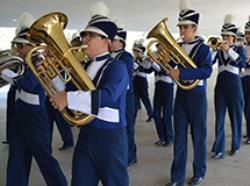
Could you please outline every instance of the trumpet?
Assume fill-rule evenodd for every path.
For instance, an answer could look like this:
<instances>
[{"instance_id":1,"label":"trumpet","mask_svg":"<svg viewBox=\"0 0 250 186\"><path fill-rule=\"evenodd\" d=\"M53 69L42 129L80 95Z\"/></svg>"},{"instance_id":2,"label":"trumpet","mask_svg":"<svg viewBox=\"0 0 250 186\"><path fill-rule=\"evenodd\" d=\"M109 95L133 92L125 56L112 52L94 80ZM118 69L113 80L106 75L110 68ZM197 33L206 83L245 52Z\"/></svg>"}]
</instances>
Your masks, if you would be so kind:
<instances>
[{"instance_id":1,"label":"trumpet","mask_svg":"<svg viewBox=\"0 0 250 186\"><path fill-rule=\"evenodd\" d=\"M210 37L208 40L207 45L208 43L209 48L210 48L214 51L218 50L223 41L218 37Z\"/></svg>"},{"instance_id":2,"label":"trumpet","mask_svg":"<svg viewBox=\"0 0 250 186\"><path fill-rule=\"evenodd\" d=\"M13 79L15 80L21 77L25 72L25 66L23 62L23 59L15 55L14 54L12 50L8 49L9 50L4 50L0 51L0 72L2 72L4 70L8 69L12 71L16 74L18 74ZM0 78L0 87L2 87L8 84L10 83L6 81L2 78Z\"/></svg>"}]
</instances>

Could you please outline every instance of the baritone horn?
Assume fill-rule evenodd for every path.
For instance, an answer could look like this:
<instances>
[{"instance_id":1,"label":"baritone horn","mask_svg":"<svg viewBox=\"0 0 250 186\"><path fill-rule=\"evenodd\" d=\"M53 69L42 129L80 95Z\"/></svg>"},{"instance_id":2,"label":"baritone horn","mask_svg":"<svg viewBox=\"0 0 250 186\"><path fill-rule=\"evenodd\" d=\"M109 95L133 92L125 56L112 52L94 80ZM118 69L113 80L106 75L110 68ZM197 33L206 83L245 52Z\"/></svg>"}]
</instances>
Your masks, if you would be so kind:
<instances>
[{"instance_id":1,"label":"baritone horn","mask_svg":"<svg viewBox=\"0 0 250 186\"><path fill-rule=\"evenodd\" d=\"M170 61L185 68L197 68L196 64L191 59L182 48L181 48L168 30L166 23L168 19L169 18L165 18L157 24L147 35L147 39L150 39L149 44L148 42L147 48L148 54L152 60L161 66L163 70L167 72L167 73L173 69L173 68L169 63ZM180 80L175 80L175 83L181 88L185 90L189 90L194 88L198 85L199 81L199 80L186 81ZM162 48L162 50L157 52L153 52L152 46L159 44Z\"/></svg>"},{"instance_id":2,"label":"baritone horn","mask_svg":"<svg viewBox=\"0 0 250 186\"><path fill-rule=\"evenodd\" d=\"M32 24L28 33L28 39L33 42L38 43L43 43L36 47L30 51L26 58L28 65L38 80L41 84L48 96L50 97L61 91L54 83L55 78L59 78L61 82L65 85L69 83L73 85L78 90L90 91L96 89L93 83L90 79L78 60L75 57L64 35L63 30L67 24L67 18L65 14L59 12L55 12L43 16L38 19ZM66 121L73 125L83 125L89 122L94 119L94 117L71 109L66 108L60 112ZM35 64L33 64L31 58L33 53L38 53L41 59Z\"/></svg>"},{"instance_id":3,"label":"baritone horn","mask_svg":"<svg viewBox=\"0 0 250 186\"><path fill-rule=\"evenodd\" d=\"M12 78L15 80L19 78L24 75L25 71L25 66L23 62L23 59L14 54L14 52L10 49L6 50L4 50L0 51L0 72L1 72L8 69L15 73L16 74L15 78ZM8 84L10 83L6 81L0 77L0 88Z\"/></svg>"},{"instance_id":4,"label":"baritone horn","mask_svg":"<svg viewBox=\"0 0 250 186\"><path fill-rule=\"evenodd\" d=\"M210 48L214 51L218 50L223 41L218 37L210 37L207 42L207 43L209 47Z\"/></svg>"}]
</instances>

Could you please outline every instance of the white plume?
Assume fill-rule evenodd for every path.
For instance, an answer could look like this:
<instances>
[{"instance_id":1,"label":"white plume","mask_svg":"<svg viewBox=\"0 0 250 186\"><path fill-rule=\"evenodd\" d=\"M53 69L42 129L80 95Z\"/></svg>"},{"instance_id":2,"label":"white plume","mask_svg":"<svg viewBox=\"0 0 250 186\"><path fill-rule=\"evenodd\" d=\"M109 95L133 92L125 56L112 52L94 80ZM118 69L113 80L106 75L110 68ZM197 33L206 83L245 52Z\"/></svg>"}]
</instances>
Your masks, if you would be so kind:
<instances>
[{"instance_id":1,"label":"white plume","mask_svg":"<svg viewBox=\"0 0 250 186\"><path fill-rule=\"evenodd\" d=\"M240 33L241 31L241 27L239 25L237 28L237 33Z\"/></svg>"},{"instance_id":2,"label":"white plume","mask_svg":"<svg viewBox=\"0 0 250 186\"><path fill-rule=\"evenodd\" d=\"M234 21L234 16L231 14L227 14L224 19L224 24L232 24Z\"/></svg>"},{"instance_id":3,"label":"white plume","mask_svg":"<svg viewBox=\"0 0 250 186\"><path fill-rule=\"evenodd\" d=\"M105 16L107 17L110 12L109 9L106 4L102 1L101 1L97 3L96 3L90 8L91 16L92 16L98 15Z\"/></svg>"},{"instance_id":4,"label":"white plume","mask_svg":"<svg viewBox=\"0 0 250 186\"><path fill-rule=\"evenodd\" d=\"M30 13L26 12L22 14L19 20L18 25L16 29L16 34L20 32L19 31L23 28L29 28L32 24L34 22L34 18L33 17Z\"/></svg>"},{"instance_id":5,"label":"white plume","mask_svg":"<svg viewBox=\"0 0 250 186\"><path fill-rule=\"evenodd\" d=\"M140 44L143 45L145 40L143 39L145 38L141 38L136 40L135 39L134 44L138 44L136 45Z\"/></svg>"},{"instance_id":6,"label":"white plume","mask_svg":"<svg viewBox=\"0 0 250 186\"><path fill-rule=\"evenodd\" d=\"M116 16L113 20L114 24L115 23L118 28L123 29L124 29L125 25L123 24L121 19L117 17Z\"/></svg>"},{"instance_id":7,"label":"white plume","mask_svg":"<svg viewBox=\"0 0 250 186\"><path fill-rule=\"evenodd\" d=\"M78 32L77 31L73 33L72 36L72 40L73 40L79 36Z\"/></svg>"},{"instance_id":8,"label":"white plume","mask_svg":"<svg viewBox=\"0 0 250 186\"><path fill-rule=\"evenodd\" d=\"M187 10L191 8L191 4L190 0L180 0L179 5L179 7L180 11L185 10Z\"/></svg>"}]
</instances>

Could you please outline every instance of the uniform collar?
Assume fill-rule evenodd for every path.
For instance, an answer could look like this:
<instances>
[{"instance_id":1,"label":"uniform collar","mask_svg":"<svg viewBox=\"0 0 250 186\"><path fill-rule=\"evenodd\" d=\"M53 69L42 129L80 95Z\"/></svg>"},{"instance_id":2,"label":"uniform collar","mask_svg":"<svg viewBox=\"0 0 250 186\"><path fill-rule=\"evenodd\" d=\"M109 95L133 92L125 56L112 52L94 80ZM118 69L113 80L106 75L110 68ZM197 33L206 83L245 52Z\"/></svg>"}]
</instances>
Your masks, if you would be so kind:
<instances>
[{"instance_id":1,"label":"uniform collar","mask_svg":"<svg viewBox=\"0 0 250 186\"><path fill-rule=\"evenodd\" d=\"M187 42L181 42L181 44L186 44L191 45L199 42L203 42L203 39L201 37L197 36L194 38L194 40Z\"/></svg>"},{"instance_id":2,"label":"uniform collar","mask_svg":"<svg viewBox=\"0 0 250 186\"><path fill-rule=\"evenodd\" d=\"M114 53L118 53L124 50L125 49L122 48L118 49L112 52Z\"/></svg>"},{"instance_id":3,"label":"uniform collar","mask_svg":"<svg viewBox=\"0 0 250 186\"><path fill-rule=\"evenodd\" d=\"M105 53L99 55L94 58L94 61L99 62L97 61L102 61L111 57L109 52L105 52Z\"/></svg>"}]
</instances>

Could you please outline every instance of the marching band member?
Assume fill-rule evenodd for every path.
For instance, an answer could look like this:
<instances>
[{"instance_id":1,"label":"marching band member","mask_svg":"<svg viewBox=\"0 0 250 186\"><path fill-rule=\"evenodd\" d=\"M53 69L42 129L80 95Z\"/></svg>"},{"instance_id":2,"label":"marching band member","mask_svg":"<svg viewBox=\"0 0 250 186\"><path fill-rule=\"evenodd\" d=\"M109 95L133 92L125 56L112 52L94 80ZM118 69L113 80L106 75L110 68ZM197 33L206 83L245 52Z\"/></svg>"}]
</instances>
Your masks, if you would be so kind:
<instances>
[{"instance_id":1,"label":"marching band member","mask_svg":"<svg viewBox=\"0 0 250 186\"><path fill-rule=\"evenodd\" d=\"M93 91L80 91L60 92L50 99L54 107L60 110L66 107L71 109L80 111L87 114L94 115L96 118L88 124L81 127L80 132L73 156L72 177L72 186L96 186L100 180L103 185L116 186L128 186L127 157L127 145L126 122L125 114L126 92L129 81L127 69L125 63L112 58L109 53L109 46L116 35L117 29L116 25L107 17L108 9L103 2L99 2L92 7L92 17L85 29L79 33L83 43L86 47L84 51L91 60L86 64L85 68L89 76L97 88Z\"/></svg>"},{"instance_id":2,"label":"marching band member","mask_svg":"<svg viewBox=\"0 0 250 186\"><path fill-rule=\"evenodd\" d=\"M123 61L126 65L128 73L129 79L129 84L127 88L126 101L126 115L127 125L128 147L128 166L130 166L137 162L136 148L135 139L135 129L134 116L135 108L133 104L130 103L134 103L134 97L133 76L133 57L130 53L125 50L126 43L127 31L122 27L124 27L119 19L114 20L118 28L117 33L115 36L110 49L112 57L115 59Z\"/></svg>"},{"instance_id":3,"label":"marching band member","mask_svg":"<svg viewBox=\"0 0 250 186\"><path fill-rule=\"evenodd\" d=\"M147 75L148 71L151 67L151 62L147 61L144 56L145 48L142 43L144 43L143 42L142 38L141 40L135 42L132 49L134 57L134 67L133 65L134 71L134 83L135 103L135 107L134 122L136 121L137 113L140 103L140 99L141 99L145 107L147 112L148 118L145 122L150 122L153 116L153 111L149 96L148 90L148 86Z\"/></svg>"},{"instance_id":4,"label":"marching band member","mask_svg":"<svg viewBox=\"0 0 250 186\"><path fill-rule=\"evenodd\" d=\"M235 24L233 24L232 15L227 15L224 20L224 24L222 27L221 33L223 42L221 44L218 51L214 54L213 63L218 61L219 71L215 88L215 94L214 98L215 108L215 140L212 149L213 154L212 158L218 159L222 159L224 157L225 147L225 138L224 123L226 110L228 107L229 116L231 125L232 133L232 141L230 155L232 156L237 154L240 148L241 138L242 117L244 100L243 99L243 93L241 80L239 74L240 68L244 67L245 61L245 57L243 47L235 45L236 34L237 32L237 28Z\"/></svg>"},{"instance_id":5,"label":"marching band member","mask_svg":"<svg viewBox=\"0 0 250 186\"><path fill-rule=\"evenodd\" d=\"M19 122L15 126L15 131L12 131L12 135L10 141L9 155L7 169L7 186L26 186L28 185L30 169L31 167L32 157L34 157L39 167L47 185L67 186L67 181L56 159L52 156L51 143L51 127L48 121L48 118L45 106L45 96L41 86L29 68L23 77L18 79L15 83L17 87L15 107L15 122ZM27 38L27 34L30 25L33 21L32 16L26 13L21 18L20 25L17 29L16 35L12 42L13 45L21 58L25 59L26 55L35 47ZM38 62L38 55L34 55L32 58L33 63Z\"/></svg>"},{"instance_id":6,"label":"marching band member","mask_svg":"<svg viewBox=\"0 0 250 186\"><path fill-rule=\"evenodd\" d=\"M166 73L158 64L154 63L152 63L152 68L154 69L155 73L155 80L154 103L154 119L158 136L158 141L155 142L156 146L157 145L167 146L173 143L173 132L172 125L173 103L173 87L174 85L172 80ZM162 50L162 46L159 44L156 45L158 51Z\"/></svg>"},{"instance_id":7,"label":"marching band member","mask_svg":"<svg viewBox=\"0 0 250 186\"><path fill-rule=\"evenodd\" d=\"M174 142L174 157L171 169L171 181L167 186L182 186L185 180L186 170L188 144L187 143L188 126L190 122L192 140L193 140L194 155L193 168L193 176L188 185L196 185L202 182L206 173L206 147L207 125L207 105L206 84L206 80L212 73L212 67L211 57L208 46L205 45L203 39L195 36L198 28L199 18L200 13L195 10L189 8L188 1L182 0L180 3L179 23L178 24L181 37L183 41L180 45L186 52L197 66L197 68L182 68L180 65L178 69L174 69L169 72L170 77L174 80L192 80L199 79L200 81L197 87L190 90L184 90L178 87L175 100L174 109L174 129L175 133Z\"/></svg>"},{"instance_id":8,"label":"marching band member","mask_svg":"<svg viewBox=\"0 0 250 186\"><path fill-rule=\"evenodd\" d=\"M6 120L6 141L1 142L4 144L9 144L9 140L11 137L11 132L16 129L13 127L15 122L14 117L13 117L15 113L15 109L14 107L15 103L15 99L16 87L14 84L11 84L9 90L7 94L7 103Z\"/></svg>"},{"instance_id":9,"label":"marching band member","mask_svg":"<svg viewBox=\"0 0 250 186\"><path fill-rule=\"evenodd\" d=\"M244 112L246 123L246 139L245 143L248 144L250 144L250 87L249 83L250 79L250 17L249 15L249 20L245 25L245 31L244 29L245 35L245 40L246 44L245 45L246 63L245 67L242 72L241 77L243 87L244 97Z\"/></svg>"},{"instance_id":10,"label":"marching band member","mask_svg":"<svg viewBox=\"0 0 250 186\"><path fill-rule=\"evenodd\" d=\"M237 28L236 39L235 44L238 46L243 47L245 43L244 40L244 35L240 30L240 28Z\"/></svg>"}]
</instances>

